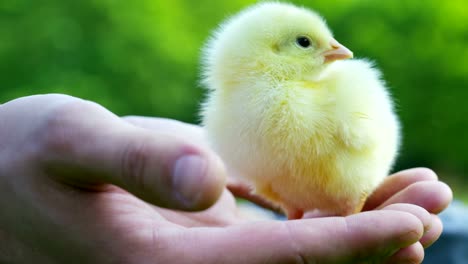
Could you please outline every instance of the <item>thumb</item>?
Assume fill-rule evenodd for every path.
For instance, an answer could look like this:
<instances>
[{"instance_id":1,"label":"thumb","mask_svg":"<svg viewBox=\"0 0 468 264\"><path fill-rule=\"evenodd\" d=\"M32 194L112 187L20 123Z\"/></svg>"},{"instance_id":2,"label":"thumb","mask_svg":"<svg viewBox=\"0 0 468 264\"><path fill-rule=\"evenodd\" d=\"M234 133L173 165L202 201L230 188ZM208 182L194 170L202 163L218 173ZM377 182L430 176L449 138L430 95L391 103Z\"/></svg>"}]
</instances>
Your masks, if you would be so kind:
<instances>
[{"instance_id":1,"label":"thumb","mask_svg":"<svg viewBox=\"0 0 468 264\"><path fill-rule=\"evenodd\" d=\"M116 185L145 200L156 205L175 209L190 210L200 210L209 207L217 200L225 185L225 170L221 161L210 149L195 142L188 142L181 132L180 137L173 131L165 132L164 123L161 123L159 129L151 131L131 125L98 105L92 103L80 101L62 106L50 115L43 131L44 138L43 149L41 153L41 163L49 174L60 180L77 187L95 189L101 185L109 183Z\"/></svg>"}]
</instances>

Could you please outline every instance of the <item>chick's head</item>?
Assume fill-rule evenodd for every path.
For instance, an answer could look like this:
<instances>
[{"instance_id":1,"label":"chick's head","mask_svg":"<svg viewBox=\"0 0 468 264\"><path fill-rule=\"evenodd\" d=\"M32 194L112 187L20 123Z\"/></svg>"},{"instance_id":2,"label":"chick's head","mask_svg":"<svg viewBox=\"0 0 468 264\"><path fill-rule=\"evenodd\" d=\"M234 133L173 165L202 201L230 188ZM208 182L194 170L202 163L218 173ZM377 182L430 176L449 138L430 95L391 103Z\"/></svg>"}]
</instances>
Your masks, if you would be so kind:
<instances>
[{"instance_id":1,"label":"chick's head","mask_svg":"<svg viewBox=\"0 0 468 264\"><path fill-rule=\"evenodd\" d=\"M352 52L336 41L322 18L313 11L288 4L275 2L271 3L266 2L255 5L236 15L220 26L208 43L205 48L204 55L205 77L206 81L221 79L232 81L239 79L263 77L281 80L292 80L299 79L319 73L327 64L333 61L352 57Z\"/></svg>"}]
</instances>

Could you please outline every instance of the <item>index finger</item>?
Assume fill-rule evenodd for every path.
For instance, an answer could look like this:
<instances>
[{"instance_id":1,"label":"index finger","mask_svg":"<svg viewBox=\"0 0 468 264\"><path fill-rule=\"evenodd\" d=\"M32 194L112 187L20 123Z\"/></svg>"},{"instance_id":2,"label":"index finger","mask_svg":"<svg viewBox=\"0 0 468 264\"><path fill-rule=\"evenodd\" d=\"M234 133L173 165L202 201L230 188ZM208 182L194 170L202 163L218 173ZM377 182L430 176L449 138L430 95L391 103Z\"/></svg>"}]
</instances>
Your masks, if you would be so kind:
<instances>
[{"instance_id":1,"label":"index finger","mask_svg":"<svg viewBox=\"0 0 468 264\"><path fill-rule=\"evenodd\" d=\"M166 253L172 254L175 259L183 252L185 256L191 256L191 263L242 263L249 264L272 263L357 263L367 260L383 260L398 251L418 241L423 233L425 223L430 217L428 213L421 210L422 219L410 213L402 211L386 210L380 210L357 214L345 218L341 217L336 217L309 219L290 221L266 221L250 223L223 228L196 228L185 230L183 234L177 234L176 242L166 247Z\"/></svg>"}]
</instances>

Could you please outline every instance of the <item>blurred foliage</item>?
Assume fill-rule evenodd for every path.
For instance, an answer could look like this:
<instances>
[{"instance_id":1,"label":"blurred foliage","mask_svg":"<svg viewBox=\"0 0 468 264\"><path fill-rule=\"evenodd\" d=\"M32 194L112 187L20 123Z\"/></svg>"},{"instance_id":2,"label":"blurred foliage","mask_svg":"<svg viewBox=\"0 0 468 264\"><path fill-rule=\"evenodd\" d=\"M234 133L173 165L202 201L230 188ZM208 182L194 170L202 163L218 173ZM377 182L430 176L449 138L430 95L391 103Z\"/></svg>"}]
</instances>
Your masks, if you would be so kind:
<instances>
[{"instance_id":1,"label":"blurred foliage","mask_svg":"<svg viewBox=\"0 0 468 264\"><path fill-rule=\"evenodd\" d=\"M255 1L239 0L232 1L148 0L133 1L113 0L91 0L73 1L51 0L1 0L0 5L0 102L31 94L58 92L73 95L98 102L119 115L132 114L170 117L190 122L197 122L197 108L203 93L198 84L200 49L212 29L225 18ZM429 166L440 172L446 181L457 183L455 187L467 184L463 174L468 168L468 138L468 106L468 2L461 0L442 1L372 0L305 0L292 2L314 8L325 17L338 40L353 50L356 56L370 58L381 68L396 100L404 131L404 142L397 169L416 166Z\"/></svg>"}]
</instances>

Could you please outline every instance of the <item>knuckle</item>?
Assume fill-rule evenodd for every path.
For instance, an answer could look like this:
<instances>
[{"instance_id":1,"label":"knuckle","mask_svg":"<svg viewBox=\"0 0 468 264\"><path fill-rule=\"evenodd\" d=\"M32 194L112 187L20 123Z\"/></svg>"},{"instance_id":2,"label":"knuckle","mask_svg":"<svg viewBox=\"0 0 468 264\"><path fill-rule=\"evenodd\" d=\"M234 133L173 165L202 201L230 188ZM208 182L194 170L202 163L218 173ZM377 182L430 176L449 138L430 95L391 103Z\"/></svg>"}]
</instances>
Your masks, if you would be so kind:
<instances>
[{"instance_id":1,"label":"knuckle","mask_svg":"<svg viewBox=\"0 0 468 264\"><path fill-rule=\"evenodd\" d=\"M145 190L147 183L145 179L145 172L148 164L148 160L150 155L150 149L147 144L142 139L137 142L133 141L127 144L123 149L121 156L121 174L122 174L120 178L127 182L123 184L133 186L140 190Z\"/></svg>"},{"instance_id":2,"label":"knuckle","mask_svg":"<svg viewBox=\"0 0 468 264\"><path fill-rule=\"evenodd\" d=\"M87 113L91 114L91 110L95 108L95 104L84 100L74 99L75 100L70 100L54 107L48 111L43 121L38 127L36 135L36 142L39 142L39 154L44 157L55 157L73 152L80 142L84 142L87 133L80 133L83 127L84 116L86 118Z\"/></svg>"},{"instance_id":3,"label":"knuckle","mask_svg":"<svg viewBox=\"0 0 468 264\"><path fill-rule=\"evenodd\" d=\"M283 224L283 225L285 232L284 236L287 243L290 247L290 250L291 254L286 262L289 263L299 264L303 264L314 263L314 261L306 256L303 251L302 246L297 240L296 230L293 229L290 224L284 223Z\"/></svg>"}]
</instances>

